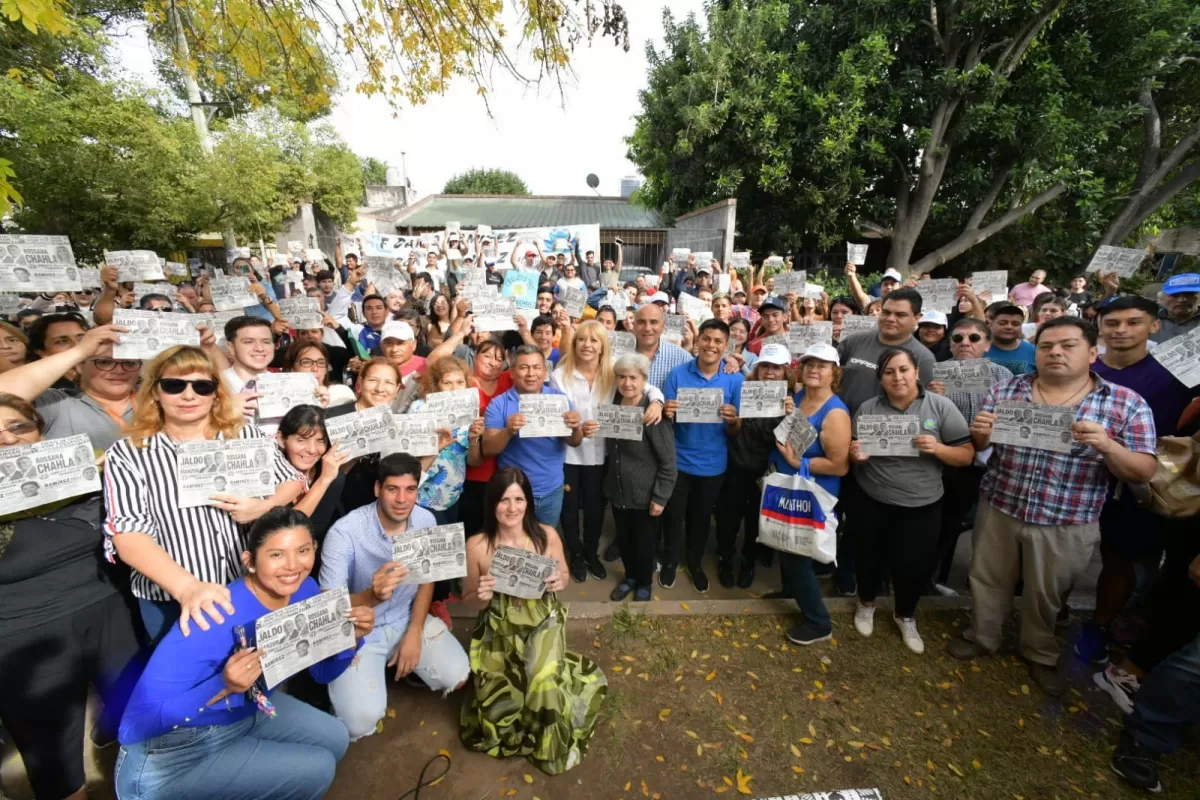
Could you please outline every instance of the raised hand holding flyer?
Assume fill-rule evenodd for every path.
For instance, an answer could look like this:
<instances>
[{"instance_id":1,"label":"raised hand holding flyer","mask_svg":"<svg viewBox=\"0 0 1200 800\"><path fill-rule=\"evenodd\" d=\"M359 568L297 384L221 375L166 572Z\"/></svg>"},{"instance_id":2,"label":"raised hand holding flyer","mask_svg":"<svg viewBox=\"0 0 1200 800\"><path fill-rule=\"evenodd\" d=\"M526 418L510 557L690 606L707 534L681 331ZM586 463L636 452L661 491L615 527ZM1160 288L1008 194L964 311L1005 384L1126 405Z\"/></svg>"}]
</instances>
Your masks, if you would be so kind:
<instances>
[{"instance_id":1,"label":"raised hand holding flyer","mask_svg":"<svg viewBox=\"0 0 1200 800\"><path fill-rule=\"evenodd\" d=\"M380 450L381 457L395 453L406 453L415 457L436 455L438 451L437 419L435 415L430 413L411 413L400 415L393 415L393 430L386 433L387 438Z\"/></svg>"},{"instance_id":2,"label":"raised hand holding flyer","mask_svg":"<svg viewBox=\"0 0 1200 800\"><path fill-rule=\"evenodd\" d=\"M780 417L785 414L785 402L787 395L787 381L748 381L743 383L740 398L739 416L743 418L767 418Z\"/></svg>"},{"instance_id":3,"label":"raised hand holding flyer","mask_svg":"<svg viewBox=\"0 0 1200 800\"><path fill-rule=\"evenodd\" d=\"M936 363L933 368L933 379L943 382L946 392L954 391L975 394L984 394L990 389L992 382L991 362L987 359L972 359L968 360L953 360Z\"/></svg>"},{"instance_id":4,"label":"raised hand holding flyer","mask_svg":"<svg viewBox=\"0 0 1200 800\"><path fill-rule=\"evenodd\" d=\"M0 505L6 513L22 511L62 500L101 491L95 451L87 434L78 434L74 436L0 448Z\"/></svg>"},{"instance_id":5,"label":"raised hand holding flyer","mask_svg":"<svg viewBox=\"0 0 1200 800\"><path fill-rule=\"evenodd\" d=\"M996 417L992 430L991 443L1045 450L1060 453L1071 453L1074 443L1072 429L1075 419L1075 408L1014 401L1002 401L997 404L994 412Z\"/></svg>"},{"instance_id":6,"label":"raised hand holding flyer","mask_svg":"<svg viewBox=\"0 0 1200 800\"><path fill-rule=\"evenodd\" d=\"M558 567L555 559L526 550L505 546L497 548L487 573L496 579L494 592L524 599L540 599L545 593L545 582L553 576Z\"/></svg>"},{"instance_id":7,"label":"raised hand holding flyer","mask_svg":"<svg viewBox=\"0 0 1200 800\"><path fill-rule=\"evenodd\" d=\"M1135 273L1147 256L1147 252L1143 249L1124 248L1106 245L1099 247L1086 269L1086 273L1115 273L1122 278L1129 278Z\"/></svg>"},{"instance_id":8,"label":"raised hand holding flyer","mask_svg":"<svg viewBox=\"0 0 1200 800\"><path fill-rule=\"evenodd\" d=\"M410 585L417 585L464 577L468 574L465 559L465 528L461 522L416 530L392 538L392 559L408 567L408 573L400 583Z\"/></svg>"},{"instance_id":9,"label":"raised hand holding flyer","mask_svg":"<svg viewBox=\"0 0 1200 800\"><path fill-rule=\"evenodd\" d=\"M721 423L720 408L724 401L724 392L720 389L680 389L677 396L678 406L675 417L676 422L683 423Z\"/></svg>"},{"instance_id":10,"label":"raised hand holding flyer","mask_svg":"<svg viewBox=\"0 0 1200 800\"><path fill-rule=\"evenodd\" d=\"M519 397L519 412L525 416L525 424L519 432L520 438L568 437L572 432L563 419L563 415L570 410L568 398L564 395L552 394L531 395L522 393Z\"/></svg>"},{"instance_id":11,"label":"raised hand holding flyer","mask_svg":"<svg viewBox=\"0 0 1200 800\"><path fill-rule=\"evenodd\" d=\"M1151 352L1152 356L1184 385L1191 389L1200 384L1200 327L1157 345Z\"/></svg>"},{"instance_id":12,"label":"raised hand holding flyer","mask_svg":"<svg viewBox=\"0 0 1200 800\"><path fill-rule=\"evenodd\" d=\"M271 419L284 416L293 408L300 405L319 405L316 376L310 373L276 373L266 372L257 377L257 389L262 395L258 400L258 415L260 419Z\"/></svg>"},{"instance_id":13,"label":"raised hand holding flyer","mask_svg":"<svg viewBox=\"0 0 1200 800\"><path fill-rule=\"evenodd\" d=\"M833 322L829 321L818 321L810 323L793 322L789 324L787 335L787 344L790 352L794 355L801 355L810 347L816 344L832 345Z\"/></svg>"},{"instance_id":14,"label":"raised hand holding flyer","mask_svg":"<svg viewBox=\"0 0 1200 800\"><path fill-rule=\"evenodd\" d=\"M817 439L819 434L816 429L802 413L798 408L793 413L785 417L774 429L773 434L778 443L791 445L793 452L796 456L802 456Z\"/></svg>"},{"instance_id":15,"label":"raised hand holding flyer","mask_svg":"<svg viewBox=\"0 0 1200 800\"><path fill-rule=\"evenodd\" d=\"M339 443L341 450L353 458L380 453L385 441L389 438L389 431L395 436L391 410L383 406L378 406L351 414L330 418L325 422L330 443Z\"/></svg>"},{"instance_id":16,"label":"raised hand holding flyer","mask_svg":"<svg viewBox=\"0 0 1200 800\"><path fill-rule=\"evenodd\" d=\"M275 490L274 461L277 446L274 440L269 438L192 441L180 443L177 448L178 462L178 497L180 508L186 508L210 505L212 495L227 494L249 497L263 497L272 495Z\"/></svg>"},{"instance_id":17,"label":"raised hand holding flyer","mask_svg":"<svg viewBox=\"0 0 1200 800\"><path fill-rule=\"evenodd\" d=\"M0 285L8 292L39 292L78 291L82 289L81 277L67 236L42 235L3 234L0 238Z\"/></svg>"},{"instance_id":18,"label":"raised hand holding flyer","mask_svg":"<svg viewBox=\"0 0 1200 800\"><path fill-rule=\"evenodd\" d=\"M475 418L479 416L480 397L477 389L469 388L457 390L429 393L426 397L426 412L436 415L439 426L454 430L468 427Z\"/></svg>"},{"instance_id":19,"label":"raised hand holding flyer","mask_svg":"<svg viewBox=\"0 0 1200 800\"><path fill-rule=\"evenodd\" d=\"M121 360L149 360L166 350L177 345L200 346L200 334L193 315L122 309L116 309L113 313L113 324L128 329L120 335L120 340L113 348L113 358Z\"/></svg>"},{"instance_id":20,"label":"raised hand holding flyer","mask_svg":"<svg viewBox=\"0 0 1200 800\"><path fill-rule=\"evenodd\" d=\"M160 259L154 251L134 250L132 251L113 251L105 253L105 261L108 265L118 268L118 282L149 282L166 280Z\"/></svg>"},{"instance_id":21,"label":"raised hand holding flyer","mask_svg":"<svg viewBox=\"0 0 1200 800\"><path fill-rule=\"evenodd\" d=\"M859 442L861 454L873 457L917 457L921 454L912 440L921 433L921 419L913 415L862 415L855 418L855 437Z\"/></svg>"},{"instance_id":22,"label":"raised hand holding flyer","mask_svg":"<svg viewBox=\"0 0 1200 800\"><path fill-rule=\"evenodd\" d=\"M316 595L304 601L292 604L258 618L253 624L254 633L253 644L260 653L265 687L268 691L301 671L327 658L355 647L354 624L347 617L351 604L347 587L340 587Z\"/></svg>"}]
</instances>

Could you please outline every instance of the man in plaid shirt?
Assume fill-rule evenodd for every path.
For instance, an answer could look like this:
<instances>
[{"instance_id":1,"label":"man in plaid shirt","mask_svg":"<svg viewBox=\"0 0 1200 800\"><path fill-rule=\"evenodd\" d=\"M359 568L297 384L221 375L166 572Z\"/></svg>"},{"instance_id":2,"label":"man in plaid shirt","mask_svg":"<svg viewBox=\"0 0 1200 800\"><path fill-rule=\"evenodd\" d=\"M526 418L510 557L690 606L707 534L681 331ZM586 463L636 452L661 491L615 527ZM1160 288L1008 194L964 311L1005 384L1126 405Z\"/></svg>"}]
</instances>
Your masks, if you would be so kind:
<instances>
[{"instance_id":1,"label":"man in plaid shirt","mask_svg":"<svg viewBox=\"0 0 1200 800\"><path fill-rule=\"evenodd\" d=\"M1015 401L1070 408L1074 414L1072 451L1068 454L1024 446L995 444L981 488L982 498L974 530L974 547L969 574L973 599L972 626L962 639L952 641L949 650L954 657L968 659L998 650L1017 579L1024 579L1019 649L1029 664L1032 679L1050 696L1062 695L1068 687L1057 671L1059 652L1054 626L1063 598L1087 564L1099 537L1099 515L1105 500L1110 476L1131 483L1146 483L1155 472L1156 433L1151 409L1136 392L1104 381L1089 368L1097 357L1097 330L1091 323L1065 315L1042 324L1036 338L1036 370L992 386L970 428L977 452L990 446L997 403Z\"/></svg>"}]
</instances>

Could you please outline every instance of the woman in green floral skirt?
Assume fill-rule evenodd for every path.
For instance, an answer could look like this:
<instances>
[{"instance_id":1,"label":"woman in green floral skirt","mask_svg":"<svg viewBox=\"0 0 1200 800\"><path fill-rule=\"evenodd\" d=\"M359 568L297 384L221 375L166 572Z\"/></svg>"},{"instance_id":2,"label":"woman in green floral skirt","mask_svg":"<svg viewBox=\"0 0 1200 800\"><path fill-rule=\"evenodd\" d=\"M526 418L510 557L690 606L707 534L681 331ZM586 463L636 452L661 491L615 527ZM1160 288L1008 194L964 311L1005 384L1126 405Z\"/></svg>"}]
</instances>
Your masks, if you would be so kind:
<instances>
[{"instance_id":1,"label":"woman in green floral skirt","mask_svg":"<svg viewBox=\"0 0 1200 800\"><path fill-rule=\"evenodd\" d=\"M590 742L607 690L607 678L594 662L566 649L566 608L555 596L570 580L561 542L555 530L536 521L531 486L522 470L510 467L497 470L486 490L484 530L467 542L468 573L464 588L464 599L485 605L478 617L470 648L472 680L461 710L461 739L466 747L497 757L524 756L549 775L563 773L580 762ZM543 555L556 563L544 580L545 593L537 599L524 599L506 594L490 571L494 555L501 546Z\"/></svg>"}]
</instances>

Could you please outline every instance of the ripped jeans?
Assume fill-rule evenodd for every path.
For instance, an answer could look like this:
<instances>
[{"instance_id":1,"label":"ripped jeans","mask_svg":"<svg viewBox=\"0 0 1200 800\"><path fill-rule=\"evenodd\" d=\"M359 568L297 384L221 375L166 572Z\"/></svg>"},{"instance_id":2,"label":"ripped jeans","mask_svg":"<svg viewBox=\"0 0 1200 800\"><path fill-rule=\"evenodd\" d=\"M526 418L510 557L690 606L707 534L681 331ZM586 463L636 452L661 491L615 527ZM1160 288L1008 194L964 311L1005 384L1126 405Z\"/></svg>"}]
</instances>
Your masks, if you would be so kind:
<instances>
[{"instance_id":1,"label":"ripped jeans","mask_svg":"<svg viewBox=\"0 0 1200 800\"><path fill-rule=\"evenodd\" d=\"M363 644L350 667L329 685L329 694L336 717L344 723L353 741L374 733L378 722L385 717L387 706L387 689L395 673L395 667L386 664L400 645L407 628L385 626L376 628ZM425 622L419 663L414 672L431 690L447 694L468 678L470 671L469 658L463 647L439 618L429 614Z\"/></svg>"}]
</instances>

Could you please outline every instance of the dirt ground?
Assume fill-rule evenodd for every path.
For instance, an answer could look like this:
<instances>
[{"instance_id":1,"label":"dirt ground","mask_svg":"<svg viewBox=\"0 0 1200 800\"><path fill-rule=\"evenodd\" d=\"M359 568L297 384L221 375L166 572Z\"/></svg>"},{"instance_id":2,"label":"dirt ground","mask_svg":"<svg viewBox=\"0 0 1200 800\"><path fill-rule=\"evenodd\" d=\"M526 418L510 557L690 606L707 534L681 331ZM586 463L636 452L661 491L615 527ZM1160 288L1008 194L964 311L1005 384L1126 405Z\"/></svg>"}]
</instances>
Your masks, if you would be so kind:
<instances>
[{"instance_id":1,"label":"dirt ground","mask_svg":"<svg viewBox=\"0 0 1200 800\"><path fill-rule=\"evenodd\" d=\"M1120 725L1120 712L1091 682L1091 671L1074 661L1071 677L1076 688L1063 700L1048 699L1032 683L1022 662L1009 655L967 664L944 656L944 640L956 635L964 614L927 614L921 619L927 654L918 657L905 649L892 622L880 613L872 639L858 637L847 614L835 616L836 640L805 649L788 644L782 635L792 620L770 616L637 618L623 611L603 624L572 622L570 645L601 662L611 685L606 707L589 755L580 766L565 775L549 778L520 758L500 761L465 751L457 739L458 696L444 701L405 686L393 689L395 719L385 720L383 732L353 746L328 797L338 800L393 800L416 785L421 767L443 749L454 761L445 779L420 794L423 798L550 800L565 798L696 798L717 795L764 797L806 791L879 787L887 799L941 796L987 800L1006 798L1137 797L1107 767ZM1200 781L1200 762L1194 750L1164 760L1165 797L1195 797Z\"/></svg>"},{"instance_id":2,"label":"dirt ground","mask_svg":"<svg viewBox=\"0 0 1200 800\"><path fill-rule=\"evenodd\" d=\"M878 613L875 636L864 640L854 631L849 614L835 614L835 640L808 648L793 647L782 636L792 619L768 616L695 617L681 602L682 617L633 617L628 604L605 621L571 621L569 645L601 663L610 688L598 731L582 764L565 775L548 777L522 759L497 760L465 750L457 738L461 693L446 698L396 683L382 732L352 745L328 797L334 800L397 800L416 785L423 765L444 750L453 762L444 779L420 793L425 800L465 800L598 798L620 800L749 796L763 798L796 792L878 787L887 799L937 796L985 800L1141 797L1108 770L1108 761L1120 727L1120 712L1091 682L1091 670L1071 659L1072 693L1063 700L1046 699L1030 681L1024 665L1011 655L963 664L944 655L945 643L967 619L962 613L923 613L920 624L928 652L920 657L907 651L887 614ZM1193 748L1164 760L1162 774L1167 798L1198 797L1200 762ZM111 767L116 748L109 748L93 763L92 798L111 798ZM5 769L5 789L14 800L29 797L12 762ZM470 622L456 619L456 635L467 640ZM427 777L439 775L444 765L436 762Z\"/></svg>"}]
</instances>

